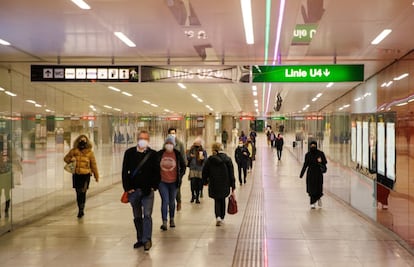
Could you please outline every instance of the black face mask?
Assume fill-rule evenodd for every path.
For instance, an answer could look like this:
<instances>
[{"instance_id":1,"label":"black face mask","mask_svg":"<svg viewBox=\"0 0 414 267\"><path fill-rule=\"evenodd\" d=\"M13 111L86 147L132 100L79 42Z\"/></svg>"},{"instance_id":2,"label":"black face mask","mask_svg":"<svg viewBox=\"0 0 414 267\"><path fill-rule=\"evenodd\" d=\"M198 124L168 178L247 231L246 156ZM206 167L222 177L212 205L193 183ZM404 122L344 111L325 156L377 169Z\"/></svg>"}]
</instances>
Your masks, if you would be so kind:
<instances>
[{"instance_id":1,"label":"black face mask","mask_svg":"<svg viewBox=\"0 0 414 267\"><path fill-rule=\"evenodd\" d=\"M316 151L317 149L317 147L311 146L310 149L310 151Z\"/></svg>"},{"instance_id":2,"label":"black face mask","mask_svg":"<svg viewBox=\"0 0 414 267\"><path fill-rule=\"evenodd\" d=\"M78 148L81 149L87 148L86 147L87 143L84 141L80 141L78 144Z\"/></svg>"}]
</instances>

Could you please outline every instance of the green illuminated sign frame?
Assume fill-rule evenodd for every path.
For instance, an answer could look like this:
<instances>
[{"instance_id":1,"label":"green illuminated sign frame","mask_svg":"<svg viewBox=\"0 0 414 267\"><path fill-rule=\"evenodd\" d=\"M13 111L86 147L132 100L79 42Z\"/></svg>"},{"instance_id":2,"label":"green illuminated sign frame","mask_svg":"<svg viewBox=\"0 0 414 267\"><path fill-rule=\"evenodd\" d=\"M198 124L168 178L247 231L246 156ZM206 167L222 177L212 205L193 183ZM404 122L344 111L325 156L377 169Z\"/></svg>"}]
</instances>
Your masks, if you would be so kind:
<instances>
[{"instance_id":1,"label":"green illuminated sign frame","mask_svg":"<svg viewBox=\"0 0 414 267\"><path fill-rule=\"evenodd\" d=\"M252 66L252 82L287 82L285 83L294 82L362 82L364 79L364 64L346 65L340 65L336 64L334 65L290 65L268 66Z\"/></svg>"}]
</instances>

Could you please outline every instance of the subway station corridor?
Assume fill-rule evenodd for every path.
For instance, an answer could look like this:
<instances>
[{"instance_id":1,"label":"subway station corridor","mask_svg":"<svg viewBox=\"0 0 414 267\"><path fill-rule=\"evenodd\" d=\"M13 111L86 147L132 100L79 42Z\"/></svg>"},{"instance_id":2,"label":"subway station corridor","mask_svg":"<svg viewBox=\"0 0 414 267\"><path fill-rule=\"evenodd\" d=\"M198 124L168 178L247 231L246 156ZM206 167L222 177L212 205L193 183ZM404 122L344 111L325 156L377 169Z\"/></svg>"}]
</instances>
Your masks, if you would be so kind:
<instances>
[{"instance_id":1,"label":"subway station corridor","mask_svg":"<svg viewBox=\"0 0 414 267\"><path fill-rule=\"evenodd\" d=\"M213 200L208 198L206 186L200 204L190 203L190 191L188 178L184 176L182 185L183 207L176 215L176 228L170 228L166 231L160 230L161 220L159 192L156 193L153 215L153 245L149 252L144 252L144 248L134 249L135 231L132 220L132 214L130 204L122 204L119 199L122 192L122 185L118 184L103 192L87 198L85 216L81 219L76 218L76 203L72 205L32 223L0 236L0 266L5 267L48 267L85 266L92 267L101 266L180 267L184 266L195 267L212 266L217 267L238 266L354 266L374 267L383 266L414 266L414 257L396 236L341 202L326 192L323 198L323 207L311 210L305 188L305 179L299 179L301 164L293 156L291 147L286 147L283 152L282 159L278 162L275 149L266 146L265 135L260 135L257 142L257 156L252 172L248 174L247 184L241 186L236 182L236 189L239 211L236 215L226 215L224 225L217 227L215 223ZM234 147L230 145L225 150L230 156L234 157ZM330 165L328 160L328 175L337 171L334 166Z\"/></svg>"}]
</instances>

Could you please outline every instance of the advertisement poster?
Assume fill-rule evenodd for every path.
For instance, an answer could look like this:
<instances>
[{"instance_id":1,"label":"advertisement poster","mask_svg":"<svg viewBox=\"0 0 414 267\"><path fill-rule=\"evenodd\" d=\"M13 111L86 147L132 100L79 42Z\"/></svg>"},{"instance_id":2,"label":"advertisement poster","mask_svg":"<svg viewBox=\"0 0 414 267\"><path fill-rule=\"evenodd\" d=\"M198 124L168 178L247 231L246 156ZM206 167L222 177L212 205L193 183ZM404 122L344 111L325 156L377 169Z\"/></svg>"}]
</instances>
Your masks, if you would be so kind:
<instances>
[{"instance_id":1,"label":"advertisement poster","mask_svg":"<svg viewBox=\"0 0 414 267\"><path fill-rule=\"evenodd\" d=\"M386 126L386 177L392 180L395 180L395 124L393 123L387 123Z\"/></svg>"},{"instance_id":2,"label":"advertisement poster","mask_svg":"<svg viewBox=\"0 0 414 267\"><path fill-rule=\"evenodd\" d=\"M383 176L385 176L385 126L384 122L378 122L377 127L377 173Z\"/></svg>"},{"instance_id":3,"label":"advertisement poster","mask_svg":"<svg viewBox=\"0 0 414 267\"><path fill-rule=\"evenodd\" d=\"M362 165L364 168L368 168L369 166L369 140L368 136L369 136L368 126L368 122L364 121L362 124L362 142L363 146L362 150L363 154L362 159Z\"/></svg>"},{"instance_id":4,"label":"advertisement poster","mask_svg":"<svg viewBox=\"0 0 414 267\"><path fill-rule=\"evenodd\" d=\"M357 134L356 141L357 139L356 145L356 149L357 153L356 156L357 160L357 164L360 165L362 164L362 123L359 121L356 122L357 130Z\"/></svg>"},{"instance_id":5,"label":"advertisement poster","mask_svg":"<svg viewBox=\"0 0 414 267\"><path fill-rule=\"evenodd\" d=\"M370 155L369 162L369 169L370 173L376 173L377 171L377 154L376 156L377 151L376 147L377 145L376 141L377 139L377 130L376 123L375 121L371 121L369 125L369 157Z\"/></svg>"}]
</instances>

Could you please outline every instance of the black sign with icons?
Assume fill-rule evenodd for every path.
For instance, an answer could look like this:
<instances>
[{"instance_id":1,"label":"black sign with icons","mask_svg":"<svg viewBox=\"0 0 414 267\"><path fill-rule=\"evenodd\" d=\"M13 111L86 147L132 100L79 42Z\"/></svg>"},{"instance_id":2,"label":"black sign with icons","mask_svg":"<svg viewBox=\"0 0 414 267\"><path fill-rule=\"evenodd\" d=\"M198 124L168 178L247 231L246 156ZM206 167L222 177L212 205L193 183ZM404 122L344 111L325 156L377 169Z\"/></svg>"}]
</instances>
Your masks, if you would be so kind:
<instances>
[{"instance_id":1,"label":"black sign with icons","mask_svg":"<svg viewBox=\"0 0 414 267\"><path fill-rule=\"evenodd\" d=\"M41 82L138 82L139 80L138 66L117 66L113 65L109 66L95 66L73 65L68 66L56 65L31 65L31 81L34 82L38 81Z\"/></svg>"}]
</instances>

